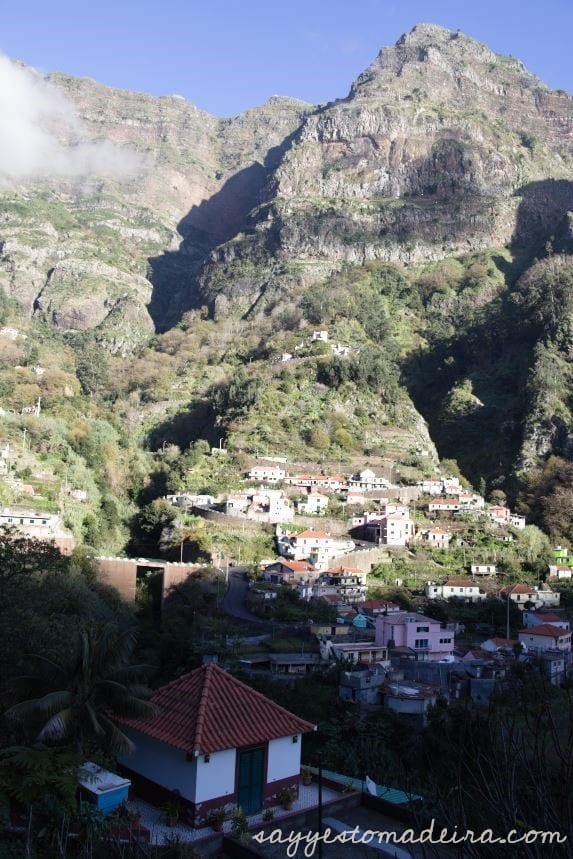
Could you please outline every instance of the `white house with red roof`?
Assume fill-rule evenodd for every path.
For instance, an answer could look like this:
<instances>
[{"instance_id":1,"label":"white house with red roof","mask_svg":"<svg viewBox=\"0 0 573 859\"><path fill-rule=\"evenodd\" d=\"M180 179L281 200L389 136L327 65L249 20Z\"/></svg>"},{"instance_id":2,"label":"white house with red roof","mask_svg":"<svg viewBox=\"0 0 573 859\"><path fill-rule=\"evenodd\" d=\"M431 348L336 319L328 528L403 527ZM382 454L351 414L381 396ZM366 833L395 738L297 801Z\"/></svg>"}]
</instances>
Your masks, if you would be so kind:
<instances>
[{"instance_id":1,"label":"white house with red roof","mask_svg":"<svg viewBox=\"0 0 573 859\"><path fill-rule=\"evenodd\" d=\"M432 548L441 549L448 549L452 536L450 532L442 528L436 527L422 533L422 540Z\"/></svg>"},{"instance_id":2,"label":"white house with red roof","mask_svg":"<svg viewBox=\"0 0 573 859\"><path fill-rule=\"evenodd\" d=\"M306 530L299 533L283 533L277 534L277 541L279 553L284 556L293 560L306 560L320 570L325 570L334 558L352 552L355 548L354 542L350 538L333 536L325 532L312 530Z\"/></svg>"},{"instance_id":3,"label":"white house with red roof","mask_svg":"<svg viewBox=\"0 0 573 859\"><path fill-rule=\"evenodd\" d=\"M548 650L558 650L569 653L571 652L571 631L551 624L542 624L534 627L522 630L518 633L520 643L524 645L528 651L542 652Z\"/></svg>"},{"instance_id":4,"label":"white house with red roof","mask_svg":"<svg viewBox=\"0 0 573 859\"><path fill-rule=\"evenodd\" d=\"M297 582L306 582L318 578L319 572L314 566L306 561L296 561L284 559L279 559L271 564L267 565L263 572L263 578L267 581L277 584L281 584L288 581Z\"/></svg>"},{"instance_id":5,"label":"white house with red roof","mask_svg":"<svg viewBox=\"0 0 573 859\"><path fill-rule=\"evenodd\" d=\"M260 481L264 483L276 483L284 481L287 476L287 472L278 465L256 465L248 473L248 478L251 480Z\"/></svg>"},{"instance_id":6,"label":"white house with red roof","mask_svg":"<svg viewBox=\"0 0 573 859\"><path fill-rule=\"evenodd\" d=\"M533 607L538 609L544 607L555 607L559 606L560 600L560 594L551 590L547 585L543 584L540 586L531 586L523 583L519 583L512 586L505 587L500 590L500 597L506 599L509 592L509 597L517 607L523 610L528 603L529 607Z\"/></svg>"},{"instance_id":7,"label":"white house with red roof","mask_svg":"<svg viewBox=\"0 0 573 859\"><path fill-rule=\"evenodd\" d=\"M566 630L570 630L570 622L561 615L554 612L542 611L531 611L525 610L523 613L523 620L526 628L536 627L545 624L550 624Z\"/></svg>"},{"instance_id":8,"label":"white house with red roof","mask_svg":"<svg viewBox=\"0 0 573 859\"><path fill-rule=\"evenodd\" d=\"M443 584L437 584L433 582L428 582L425 589L425 594L427 598L431 600L438 599L448 600L454 598L468 602L479 602L485 600L487 595L474 580L461 578L457 579L450 579Z\"/></svg>"},{"instance_id":9,"label":"white house with red roof","mask_svg":"<svg viewBox=\"0 0 573 859\"><path fill-rule=\"evenodd\" d=\"M128 775L137 795L155 805L176 798L185 811L185 818L197 828L206 823L210 811L221 806L240 806L246 814L253 814L267 806L276 805L278 794L285 788L299 789L301 735L314 730L315 726L298 717L232 676L216 664L209 663L158 689L151 698L159 713L140 719L117 719L136 747L134 751L119 758L122 769Z\"/></svg>"}]
</instances>

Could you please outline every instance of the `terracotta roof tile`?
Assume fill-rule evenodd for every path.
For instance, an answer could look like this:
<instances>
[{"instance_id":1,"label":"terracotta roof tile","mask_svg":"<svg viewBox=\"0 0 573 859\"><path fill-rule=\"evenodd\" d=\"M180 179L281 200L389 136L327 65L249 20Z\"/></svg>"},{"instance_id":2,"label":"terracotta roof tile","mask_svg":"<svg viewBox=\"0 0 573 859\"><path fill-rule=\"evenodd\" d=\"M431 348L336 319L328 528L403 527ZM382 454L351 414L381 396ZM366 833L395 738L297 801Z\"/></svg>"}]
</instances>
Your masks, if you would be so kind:
<instances>
[{"instance_id":1,"label":"terracotta roof tile","mask_svg":"<svg viewBox=\"0 0 573 859\"><path fill-rule=\"evenodd\" d=\"M549 624L543 624L520 631L520 635L532 635L534 636L539 635L545 637L555 637L555 638L567 635L571 635L571 631Z\"/></svg>"},{"instance_id":2,"label":"terracotta roof tile","mask_svg":"<svg viewBox=\"0 0 573 859\"><path fill-rule=\"evenodd\" d=\"M160 710L159 714L141 719L117 719L121 724L133 728L139 732L190 754L203 754L257 744L282 737L312 731L315 726L296 716L237 679L216 664L209 663L158 689L151 698Z\"/></svg>"}]
</instances>

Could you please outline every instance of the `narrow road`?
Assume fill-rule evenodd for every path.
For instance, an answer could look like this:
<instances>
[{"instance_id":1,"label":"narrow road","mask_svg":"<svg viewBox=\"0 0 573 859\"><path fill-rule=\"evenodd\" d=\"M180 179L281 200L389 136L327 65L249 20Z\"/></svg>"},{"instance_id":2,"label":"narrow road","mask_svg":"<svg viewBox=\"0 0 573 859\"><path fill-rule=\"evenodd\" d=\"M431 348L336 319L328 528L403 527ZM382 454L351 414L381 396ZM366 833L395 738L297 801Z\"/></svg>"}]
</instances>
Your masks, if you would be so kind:
<instances>
[{"instance_id":1,"label":"narrow road","mask_svg":"<svg viewBox=\"0 0 573 859\"><path fill-rule=\"evenodd\" d=\"M225 613L235 618L252 623L268 626L272 626L271 622L261 619L248 610L245 606L245 602L248 591L248 583L244 577L244 568L235 568L229 574L228 589L222 602L222 606Z\"/></svg>"}]
</instances>

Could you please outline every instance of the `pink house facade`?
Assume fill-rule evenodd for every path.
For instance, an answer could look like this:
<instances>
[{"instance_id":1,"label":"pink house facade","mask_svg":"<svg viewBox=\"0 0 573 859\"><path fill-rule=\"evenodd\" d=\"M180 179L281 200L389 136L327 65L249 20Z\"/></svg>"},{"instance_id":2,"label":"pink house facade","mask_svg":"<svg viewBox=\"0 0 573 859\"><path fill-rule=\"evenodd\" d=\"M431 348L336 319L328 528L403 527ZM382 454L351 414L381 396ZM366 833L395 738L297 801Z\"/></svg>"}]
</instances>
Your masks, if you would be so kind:
<instances>
[{"instance_id":1,"label":"pink house facade","mask_svg":"<svg viewBox=\"0 0 573 859\"><path fill-rule=\"evenodd\" d=\"M440 622L415 612L398 612L387 616L382 615L376 618L376 644L386 646L390 649L405 649L411 652L404 655L414 655L418 661L438 661L454 654L454 631L442 627Z\"/></svg>"}]
</instances>

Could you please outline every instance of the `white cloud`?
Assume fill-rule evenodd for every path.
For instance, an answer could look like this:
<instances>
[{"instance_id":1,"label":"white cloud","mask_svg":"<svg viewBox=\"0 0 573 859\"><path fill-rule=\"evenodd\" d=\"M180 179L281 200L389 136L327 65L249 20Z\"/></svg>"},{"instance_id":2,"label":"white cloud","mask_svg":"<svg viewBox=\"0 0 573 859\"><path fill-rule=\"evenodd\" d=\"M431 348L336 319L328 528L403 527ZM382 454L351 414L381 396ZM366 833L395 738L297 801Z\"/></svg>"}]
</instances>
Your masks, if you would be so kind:
<instances>
[{"instance_id":1,"label":"white cloud","mask_svg":"<svg viewBox=\"0 0 573 859\"><path fill-rule=\"evenodd\" d=\"M146 159L132 149L116 145L108 141L86 141L76 116L73 103L59 90L34 71L18 64L0 54L0 181L19 181L54 177L79 178L94 176L105 176L121 179L129 179L141 173L147 166Z\"/></svg>"}]
</instances>

